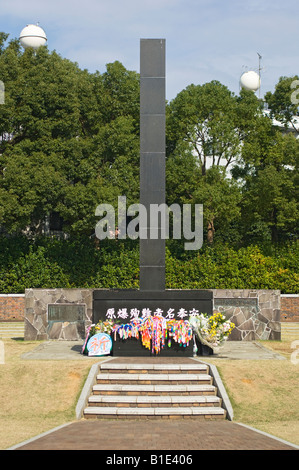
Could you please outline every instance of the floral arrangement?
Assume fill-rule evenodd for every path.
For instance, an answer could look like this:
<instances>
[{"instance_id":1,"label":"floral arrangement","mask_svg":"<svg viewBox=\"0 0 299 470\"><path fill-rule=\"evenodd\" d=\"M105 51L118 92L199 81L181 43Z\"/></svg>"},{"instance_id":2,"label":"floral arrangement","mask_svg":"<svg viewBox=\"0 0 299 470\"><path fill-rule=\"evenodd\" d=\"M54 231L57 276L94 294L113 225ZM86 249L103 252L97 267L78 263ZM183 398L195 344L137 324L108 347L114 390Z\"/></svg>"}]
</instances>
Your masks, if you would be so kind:
<instances>
[{"instance_id":1,"label":"floral arrangement","mask_svg":"<svg viewBox=\"0 0 299 470\"><path fill-rule=\"evenodd\" d=\"M235 326L234 323L230 322L222 313L218 312L214 312L213 315L209 316L206 314L198 314L189 316L189 321L194 331L201 343L207 345L215 351L220 347L221 347Z\"/></svg>"},{"instance_id":2,"label":"floral arrangement","mask_svg":"<svg viewBox=\"0 0 299 470\"><path fill-rule=\"evenodd\" d=\"M87 329L85 342L82 349L83 354L89 338L98 333L106 333L114 337L115 341L118 334L120 339L125 340L131 338L141 339L142 345L146 348L151 350L153 354L159 354L165 346L171 347L172 341L176 342L181 346L187 346L193 337L193 331L191 326L188 321L178 320L167 320L162 316L149 316L142 318L134 318L131 322L123 324L117 324L110 320L100 321L97 325L93 324Z\"/></svg>"},{"instance_id":3,"label":"floral arrangement","mask_svg":"<svg viewBox=\"0 0 299 470\"><path fill-rule=\"evenodd\" d=\"M113 321L109 320L104 320L106 321L99 321L97 324L91 325L90 332L89 330L90 335L94 335L98 333L106 333L110 335L114 328L115 324Z\"/></svg>"},{"instance_id":4,"label":"floral arrangement","mask_svg":"<svg viewBox=\"0 0 299 470\"><path fill-rule=\"evenodd\" d=\"M225 316L219 312L215 312L211 317L205 314L196 314L190 315L189 320L168 320L162 316L147 316L143 318L136 318L128 323L121 324L115 323L111 320L100 321L96 324L91 325L87 330L86 335L86 339L82 351L84 353L88 339L98 333L106 333L114 337L115 341L118 334L120 339L125 340L131 338L140 339L144 347L151 350L153 354L159 354L165 346L171 347L173 341L181 346L187 347L196 334L201 343L206 345L214 350L218 347L225 341L235 325L231 322L226 320Z\"/></svg>"},{"instance_id":5,"label":"floral arrangement","mask_svg":"<svg viewBox=\"0 0 299 470\"><path fill-rule=\"evenodd\" d=\"M84 353L89 337L90 338L98 333L106 333L110 336L112 332L115 327L115 323L110 320L106 320L104 321L100 321L96 324L93 324L88 327L86 331L86 336L84 344L82 348L82 353Z\"/></svg>"}]
</instances>

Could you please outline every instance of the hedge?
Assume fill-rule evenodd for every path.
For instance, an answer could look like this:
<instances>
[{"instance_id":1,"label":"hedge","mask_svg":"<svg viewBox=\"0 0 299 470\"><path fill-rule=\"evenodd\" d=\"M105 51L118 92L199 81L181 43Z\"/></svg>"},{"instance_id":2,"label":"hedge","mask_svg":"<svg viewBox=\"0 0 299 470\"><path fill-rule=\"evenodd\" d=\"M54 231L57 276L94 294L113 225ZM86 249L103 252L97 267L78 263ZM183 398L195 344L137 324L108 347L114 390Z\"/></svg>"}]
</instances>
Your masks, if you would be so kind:
<instances>
[{"instance_id":1,"label":"hedge","mask_svg":"<svg viewBox=\"0 0 299 470\"><path fill-rule=\"evenodd\" d=\"M139 288L139 247L137 242L127 241L107 241L97 244L91 239L60 240L53 238L41 238L34 241L21 237L0 238L0 293L23 293L26 288L54 288L58 287L71 288ZM218 288L245 289L249 288L260 289L279 289L283 293L298 293L299 289L299 241L279 246L269 246L265 247L249 246L236 249L223 244L211 247L206 246L197 252L184 253L170 243L166 250L166 288L186 288L214 289Z\"/></svg>"}]
</instances>

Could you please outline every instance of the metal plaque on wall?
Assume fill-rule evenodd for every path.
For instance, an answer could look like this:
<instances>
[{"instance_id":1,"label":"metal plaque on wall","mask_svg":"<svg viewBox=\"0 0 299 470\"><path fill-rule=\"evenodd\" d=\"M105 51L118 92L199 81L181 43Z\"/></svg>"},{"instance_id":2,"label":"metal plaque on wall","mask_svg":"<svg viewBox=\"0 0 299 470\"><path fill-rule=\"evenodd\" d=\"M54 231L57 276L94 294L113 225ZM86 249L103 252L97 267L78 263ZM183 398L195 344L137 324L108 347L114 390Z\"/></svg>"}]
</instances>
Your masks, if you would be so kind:
<instances>
[{"instance_id":1,"label":"metal plaque on wall","mask_svg":"<svg viewBox=\"0 0 299 470\"><path fill-rule=\"evenodd\" d=\"M60 322L58 321L65 322L79 322L84 321L85 317L85 310L86 306L83 304L48 304L48 321L51 322Z\"/></svg>"}]
</instances>

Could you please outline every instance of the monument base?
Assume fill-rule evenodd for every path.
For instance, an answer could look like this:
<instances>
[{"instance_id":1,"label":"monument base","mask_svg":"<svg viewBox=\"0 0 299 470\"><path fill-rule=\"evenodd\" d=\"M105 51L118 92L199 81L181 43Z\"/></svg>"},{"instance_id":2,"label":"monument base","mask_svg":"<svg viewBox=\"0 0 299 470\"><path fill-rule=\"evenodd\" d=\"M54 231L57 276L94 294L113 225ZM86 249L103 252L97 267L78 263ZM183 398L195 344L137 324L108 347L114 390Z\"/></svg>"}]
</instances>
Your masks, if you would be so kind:
<instances>
[{"instance_id":1,"label":"monument base","mask_svg":"<svg viewBox=\"0 0 299 470\"><path fill-rule=\"evenodd\" d=\"M190 314L201 313L212 315L213 311L213 295L212 291L206 290L176 290L154 291L124 290L116 290L96 289L93 293L93 323L97 323L100 321L110 320L123 324L129 323L134 319L143 317L147 315L158 315L163 317L168 320L188 320ZM176 356L193 357L193 340L191 340L187 346L181 345L172 340L170 348L167 343L158 354L154 353L143 346L140 339L133 338L121 339L117 336L113 341L113 347L112 352L113 356L132 357L136 356L149 357L159 356L166 357Z\"/></svg>"}]
</instances>

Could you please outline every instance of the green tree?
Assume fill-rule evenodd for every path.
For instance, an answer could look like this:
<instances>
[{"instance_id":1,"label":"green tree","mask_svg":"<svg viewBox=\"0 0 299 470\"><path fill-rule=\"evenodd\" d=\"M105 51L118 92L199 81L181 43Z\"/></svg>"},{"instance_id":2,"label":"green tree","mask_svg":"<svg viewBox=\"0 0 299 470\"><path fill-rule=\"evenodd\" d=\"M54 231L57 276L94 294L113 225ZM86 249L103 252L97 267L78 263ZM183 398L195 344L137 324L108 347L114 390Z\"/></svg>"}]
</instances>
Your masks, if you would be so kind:
<instances>
[{"instance_id":1,"label":"green tree","mask_svg":"<svg viewBox=\"0 0 299 470\"><path fill-rule=\"evenodd\" d=\"M291 95L293 91L292 85L298 77L281 77L275 88L274 93L269 92L264 96L270 109L269 114L265 113L264 117L258 121L255 131L248 134L244 142L242 154L243 158L243 164L233 169L233 176L241 179L243 183L242 194L242 224L244 239L248 242L263 242L270 241L276 243L287 238L293 238L298 236L298 213L299 209L298 186L298 157L299 143L297 139L297 132L293 119L298 113L298 105L292 102ZM282 126L273 125L273 118L281 122Z\"/></svg>"},{"instance_id":2,"label":"green tree","mask_svg":"<svg viewBox=\"0 0 299 470\"><path fill-rule=\"evenodd\" d=\"M242 143L247 136L256 126L256 121L261 115L261 105L253 93L243 90L238 98L228 88L217 81L213 81L202 85L191 85L181 92L177 96L168 106L167 115L167 146L168 154L173 154L179 147L180 151L191 151L196 157L203 176L209 166L221 166L226 170L234 163L238 162L242 155Z\"/></svg>"},{"instance_id":3,"label":"green tree","mask_svg":"<svg viewBox=\"0 0 299 470\"><path fill-rule=\"evenodd\" d=\"M229 228L231 223L235 221L239 221L241 193L238 185L235 181L230 179L225 175L225 171L221 167L213 166L207 170L205 175L199 179L197 188L194 192L194 202L203 204L204 220L207 234L206 239L209 244L213 243L216 231L224 234Z\"/></svg>"},{"instance_id":4,"label":"green tree","mask_svg":"<svg viewBox=\"0 0 299 470\"><path fill-rule=\"evenodd\" d=\"M259 236L262 241L269 239L274 243L285 238L292 238L298 236L299 209L298 184L299 141L291 134L284 135L278 131L273 131L272 136L265 141L263 146L253 146L249 147L262 152L253 154L251 162L247 161L246 170L243 175L244 181L242 202L243 226L248 239L255 233L260 232Z\"/></svg>"},{"instance_id":5,"label":"green tree","mask_svg":"<svg viewBox=\"0 0 299 470\"><path fill-rule=\"evenodd\" d=\"M240 187L233 179L229 179L229 172L236 164L240 169L243 164L243 152L244 144L251 134L256 132L257 124L263 118L260 102L253 93L243 90L238 97L231 93L227 87L216 81L201 85L191 85L177 95L167 108L167 130L168 180L176 195L176 200L191 201L203 204L205 222L208 242L212 244L216 230L227 231L230 223L237 225L239 218ZM170 168L177 170L170 176Z\"/></svg>"},{"instance_id":6,"label":"green tree","mask_svg":"<svg viewBox=\"0 0 299 470\"><path fill-rule=\"evenodd\" d=\"M139 82L137 73L128 71L118 62L108 65L105 74L91 74L79 68L77 64L62 58L55 52L50 53L46 47L39 48L35 53L29 49L22 51L18 42L14 40L4 47L7 36L3 33L1 37L0 62L0 78L5 84L5 104L0 107L0 220L0 225L10 232L30 229L34 234L42 232L45 219L54 212L64 220L63 230L75 234L91 234L95 226L95 209L98 204L115 200L116 195L125 194L133 200L138 195L137 162L139 157L137 108L139 100Z\"/></svg>"},{"instance_id":7,"label":"green tree","mask_svg":"<svg viewBox=\"0 0 299 470\"><path fill-rule=\"evenodd\" d=\"M281 122L285 129L290 129L297 134L299 134L299 129L296 125L296 117L298 117L298 99L299 77L296 75L292 77L280 77L279 82L276 84L274 93L268 91L265 95L265 100L270 110L271 117L276 119Z\"/></svg>"}]
</instances>

